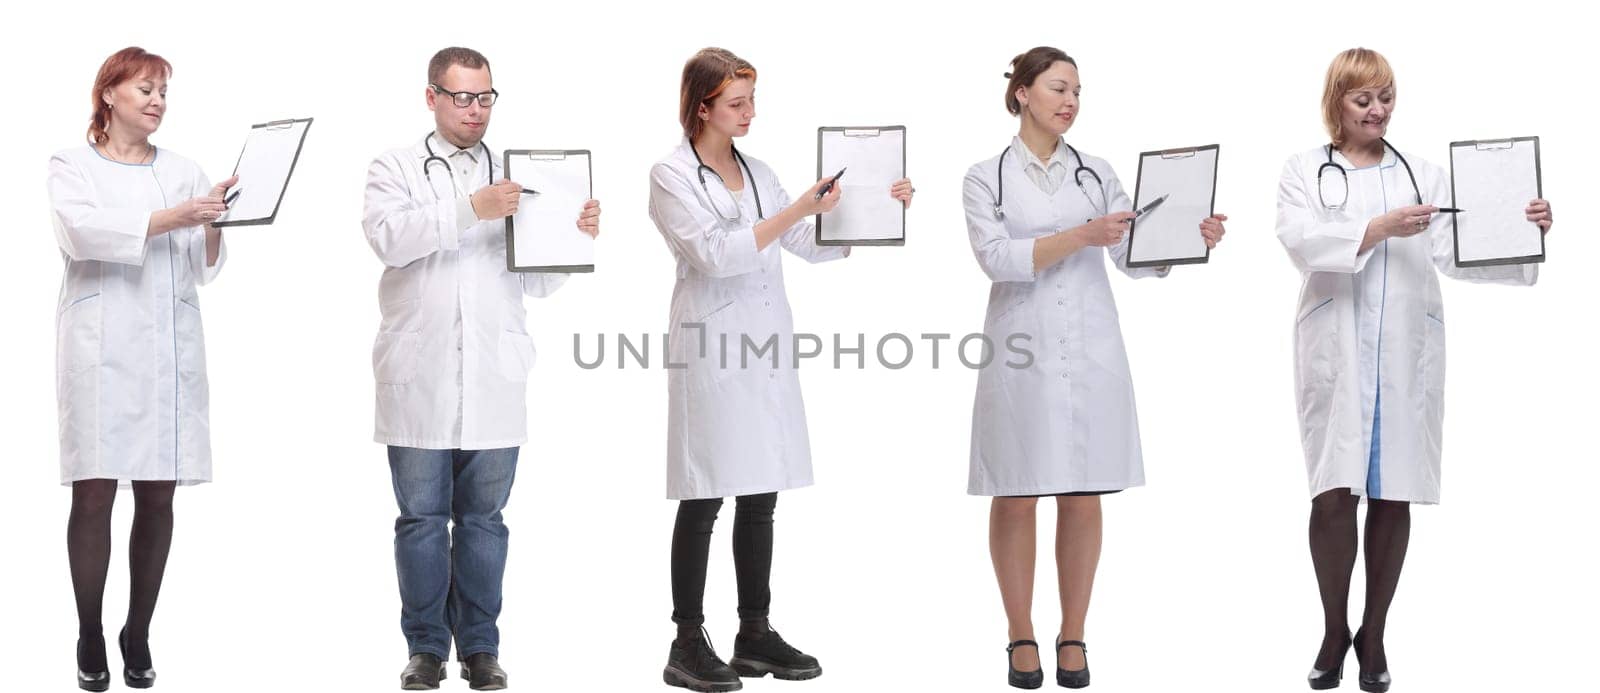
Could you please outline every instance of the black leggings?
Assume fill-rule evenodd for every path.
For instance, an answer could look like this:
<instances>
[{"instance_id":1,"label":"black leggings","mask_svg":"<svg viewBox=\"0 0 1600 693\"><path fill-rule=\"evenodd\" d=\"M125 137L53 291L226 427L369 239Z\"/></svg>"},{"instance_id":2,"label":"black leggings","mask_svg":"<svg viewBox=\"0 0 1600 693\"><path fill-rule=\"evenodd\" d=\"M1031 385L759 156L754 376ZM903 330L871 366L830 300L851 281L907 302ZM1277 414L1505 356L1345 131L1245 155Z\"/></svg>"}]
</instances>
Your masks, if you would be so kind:
<instances>
[{"instance_id":1,"label":"black leggings","mask_svg":"<svg viewBox=\"0 0 1600 693\"><path fill-rule=\"evenodd\" d=\"M773 542L773 517L777 492L736 497L732 542L738 594L738 611L741 621L765 621L771 601L770 584ZM703 602L711 535L723 498L680 500L671 546L671 580L674 608L672 620L681 626L698 626L704 623Z\"/></svg>"}]
</instances>

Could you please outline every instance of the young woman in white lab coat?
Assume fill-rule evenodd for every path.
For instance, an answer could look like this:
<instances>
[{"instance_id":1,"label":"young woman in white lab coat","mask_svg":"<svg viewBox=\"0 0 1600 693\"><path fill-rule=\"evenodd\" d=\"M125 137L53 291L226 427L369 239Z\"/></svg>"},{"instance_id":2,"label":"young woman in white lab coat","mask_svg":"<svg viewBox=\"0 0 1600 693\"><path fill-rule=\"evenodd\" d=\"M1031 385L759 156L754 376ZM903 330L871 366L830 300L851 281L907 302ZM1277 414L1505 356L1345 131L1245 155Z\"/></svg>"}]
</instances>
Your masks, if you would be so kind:
<instances>
[{"instance_id":1,"label":"young woman in white lab coat","mask_svg":"<svg viewBox=\"0 0 1600 693\"><path fill-rule=\"evenodd\" d=\"M226 208L222 197L235 178L211 186L197 164L148 142L163 120L170 63L139 48L127 48L106 59L93 86L89 145L62 151L51 157L47 182L56 237L65 265L57 316L57 369L61 480L74 490L68 525L68 552L79 620L78 685L87 690L106 690L110 682L101 621L102 599L110 555L112 506L118 486L132 486L135 508L130 542L130 603L127 622L119 636L127 686L148 688L155 680L147 637L171 541L174 487L211 480L206 369L197 286L213 280L226 257L221 232L210 225Z\"/></svg>"},{"instance_id":2,"label":"young woman in white lab coat","mask_svg":"<svg viewBox=\"0 0 1600 693\"><path fill-rule=\"evenodd\" d=\"M1444 315L1437 273L1468 281L1531 285L1537 279L1537 264L1468 268L1455 267L1452 218L1437 211L1450 199L1448 172L1418 157L1403 155L1383 138L1396 106L1395 78L1388 62L1376 52L1357 48L1336 55L1326 74L1322 114L1332 142L1291 157L1284 166L1278 192L1277 234L1303 278L1295 324L1295 375L1300 427L1312 495L1309 542L1325 616L1325 638L1307 681L1314 690L1339 686L1346 652L1354 645L1363 691L1385 691L1390 683L1383 641L1387 612L1395 592L1408 543L1411 503L1438 503L1445 357ZM1366 593L1362 624L1352 638L1346 615L1351 575L1357 554L1356 509L1363 496L1369 501L1365 530ZM1547 231L1552 221L1549 203L1535 199L1526 208L1527 219Z\"/></svg>"},{"instance_id":3,"label":"young woman in white lab coat","mask_svg":"<svg viewBox=\"0 0 1600 693\"><path fill-rule=\"evenodd\" d=\"M680 113L685 139L650 172L650 214L676 259L677 278L671 302L668 353L674 362L688 365L669 371L668 497L680 501L672 545L673 620L679 625L663 677L669 685L712 691L738 690L741 676L809 679L822 673L816 659L793 648L767 626L773 513L777 492L812 483L808 438L798 379L792 367L792 320L784 289L780 247L813 263L846 257L850 248L816 246L812 216L834 209L841 196L838 185L820 195L828 180L820 180L792 201L769 166L736 150L732 139L746 135L754 115L755 68L728 51L708 47L689 59L683 71ZM730 664L714 653L703 629L702 601L711 530L724 496L737 496L733 533L741 625ZM775 336L778 356L741 359L743 337L758 346ZM912 186L904 179L883 192L909 205Z\"/></svg>"},{"instance_id":4,"label":"young woman in white lab coat","mask_svg":"<svg viewBox=\"0 0 1600 693\"><path fill-rule=\"evenodd\" d=\"M990 549L1008 622L1009 682L1020 689L1042 686L1043 674L1031 620L1037 499L1043 496L1057 497L1056 553L1063 618L1055 646L1058 685L1079 689L1090 683L1083 637L1090 594L1101 546L1101 495L1144 484L1131 377L1106 270L1106 258L1130 277L1166 276L1170 268L1130 269L1125 263L1131 202L1108 163L1067 144L1062 137L1079 116L1079 75L1075 61L1057 48L1037 47L1013 59L1005 99L1008 110L1020 119L1020 131L1001 155L971 166L963 182L964 208L974 255L992 282L984 333L997 345L1016 335L1027 335L1034 358L1018 369L998 359L980 371L972 428L969 494L991 496ZM1211 248L1223 237L1225 215L1201 220L1197 230Z\"/></svg>"}]
</instances>

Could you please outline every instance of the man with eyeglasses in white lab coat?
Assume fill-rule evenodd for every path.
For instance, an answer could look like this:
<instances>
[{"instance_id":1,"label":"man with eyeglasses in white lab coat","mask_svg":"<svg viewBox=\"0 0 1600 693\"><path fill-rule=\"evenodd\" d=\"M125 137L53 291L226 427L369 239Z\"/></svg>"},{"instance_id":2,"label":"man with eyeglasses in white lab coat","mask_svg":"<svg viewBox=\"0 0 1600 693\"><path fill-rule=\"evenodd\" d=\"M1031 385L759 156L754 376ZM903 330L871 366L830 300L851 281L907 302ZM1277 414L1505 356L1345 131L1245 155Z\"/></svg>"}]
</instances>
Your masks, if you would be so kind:
<instances>
[{"instance_id":1,"label":"man with eyeglasses in white lab coat","mask_svg":"<svg viewBox=\"0 0 1600 693\"><path fill-rule=\"evenodd\" d=\"M567 274L526 274L507 271L504 218L515 214L524 192L518 184L503 178L499 161L482 141L496 100L488 60L473 49L453 47L439 51L429 63L425 98L437 127L422 140L378 157L368 169L363 224L367 240L385 266L379 287L382 321L372 355L376 385L376 442L387 445L394 492L401 512L395 527L395 556L402 603L401 625L411 657L401 676L402 690L435 690L446 673L444 664L454 639L462 676L475 691L506 688L507 675L498 662L498 618L509 535L500 515L509 497L520 445L526 442L526 378L535 358L522 296L547 297L567 279ZM591 237L599 234L599 204L589 199L574 223Z\"/></svg>"}]
</instances>

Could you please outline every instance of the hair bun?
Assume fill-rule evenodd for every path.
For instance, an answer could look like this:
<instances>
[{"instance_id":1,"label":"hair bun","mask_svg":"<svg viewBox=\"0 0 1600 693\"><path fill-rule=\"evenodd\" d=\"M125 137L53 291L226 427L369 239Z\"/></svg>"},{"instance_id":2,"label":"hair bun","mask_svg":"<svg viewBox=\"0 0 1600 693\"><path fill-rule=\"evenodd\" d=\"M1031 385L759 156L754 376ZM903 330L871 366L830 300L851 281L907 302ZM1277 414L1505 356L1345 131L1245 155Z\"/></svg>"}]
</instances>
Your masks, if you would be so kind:
<instances>
[{"instance_id":1,"label":"hair bun","mask_svg":"<svg viewBox=\"0 0 1600 693\"><path fill-rule=\"evenodd\" d=\"M1008 80L1012 78L1013 76L1011 72L1005 72L1007 73L1003 73L1004 78L1008 79Z\"/></svg>"}]
</instances>

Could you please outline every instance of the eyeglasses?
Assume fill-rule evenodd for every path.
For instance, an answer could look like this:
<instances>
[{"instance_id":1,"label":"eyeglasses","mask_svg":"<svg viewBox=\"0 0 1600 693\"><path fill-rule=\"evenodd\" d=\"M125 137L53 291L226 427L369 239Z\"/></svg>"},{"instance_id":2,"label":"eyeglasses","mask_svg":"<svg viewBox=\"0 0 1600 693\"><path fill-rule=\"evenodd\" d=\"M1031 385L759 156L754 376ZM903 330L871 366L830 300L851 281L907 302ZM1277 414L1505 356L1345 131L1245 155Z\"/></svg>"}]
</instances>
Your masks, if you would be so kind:
<instances>
[{"instance_id":1,"label":"eyeglasses","mask_svg":"<svg viewBox=\"0 0 1600 693\"><path fill-rule=\"evenodd\" d=\"M436 84L428 85L435 93L449 96L457 108L468 108L475 99L480 106L487 108L493 106L497 99L499 93L493 89L486 92L477 93L464 91L458 92L453 92L445 89Z\"/></svg>"}]
</instances>

